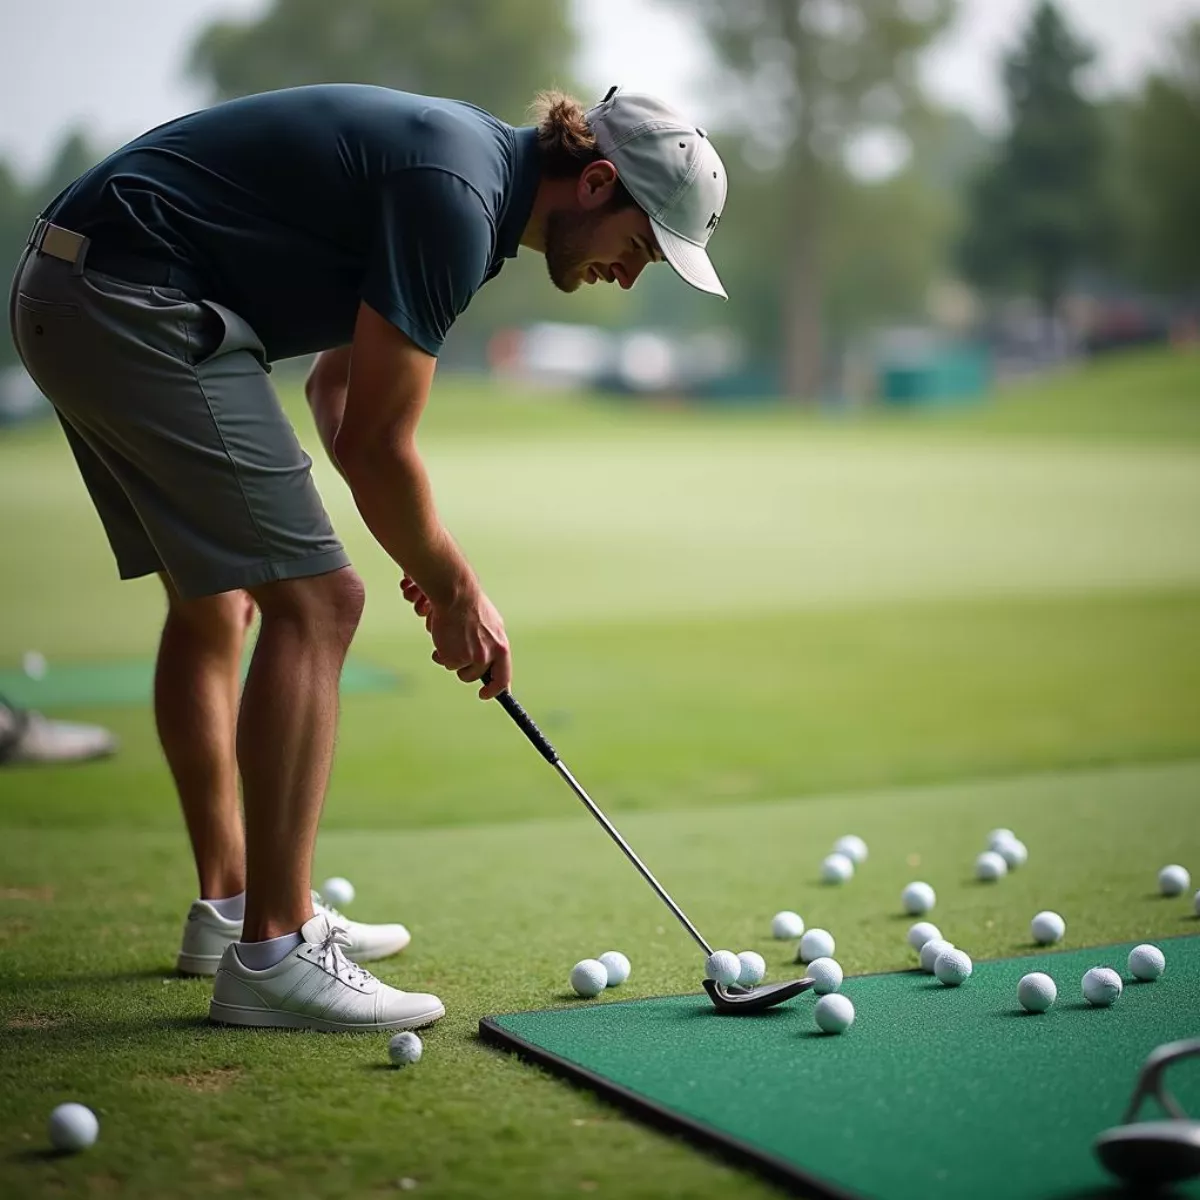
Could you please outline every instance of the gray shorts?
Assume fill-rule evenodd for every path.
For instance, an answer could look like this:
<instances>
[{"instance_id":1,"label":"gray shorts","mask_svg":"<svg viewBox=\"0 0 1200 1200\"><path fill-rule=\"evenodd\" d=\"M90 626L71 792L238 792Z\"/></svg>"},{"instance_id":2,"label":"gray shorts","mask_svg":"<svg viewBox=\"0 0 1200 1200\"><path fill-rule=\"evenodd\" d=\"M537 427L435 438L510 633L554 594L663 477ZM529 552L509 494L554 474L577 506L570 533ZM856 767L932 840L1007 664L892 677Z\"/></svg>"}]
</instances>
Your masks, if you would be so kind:
<instances>
[{"instance_id":1,"label":"gray shorts","mask_svg":"<svg viewBox=\"0 0 1200 1200\"><path fill-rule=\"evenodd\" d=\"M311 465L269 382L261 342L247 323L230 310L172 288L129 283L30 248L17 271L9 303L13 337L26 368L57 411L88 490L108 536L122 579L165 571L183 597L198 597L278 580L323 574L349 564L311 478Z\"/></svg>"}]
</instances>

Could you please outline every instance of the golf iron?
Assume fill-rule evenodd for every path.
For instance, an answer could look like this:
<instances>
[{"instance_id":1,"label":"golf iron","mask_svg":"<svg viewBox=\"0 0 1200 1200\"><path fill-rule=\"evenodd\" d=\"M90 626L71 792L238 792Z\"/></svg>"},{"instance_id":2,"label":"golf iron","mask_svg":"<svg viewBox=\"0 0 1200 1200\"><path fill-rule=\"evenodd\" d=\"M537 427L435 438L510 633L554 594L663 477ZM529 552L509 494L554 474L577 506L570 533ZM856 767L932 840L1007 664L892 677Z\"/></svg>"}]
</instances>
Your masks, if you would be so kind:
<instances>
[{"instance_id":1,"label":"golf iron","mask_svg":"<svg viewBox=\"0 0 1200 1200\"><path fill-rule=\"evenodd\" d=\"M509 690L505 689L495 697L541 756L550 763L660 897L707 956L712 956L712 948L566 767L553 746ZM737 1014L758 1012L782 1003L811 988L815 981L808 978L748 988L737 984L724 984L705 978L702 984L718 1012ZM490 670L481 678L485 684L490 682Z\"/></svg>"}]
</instances>

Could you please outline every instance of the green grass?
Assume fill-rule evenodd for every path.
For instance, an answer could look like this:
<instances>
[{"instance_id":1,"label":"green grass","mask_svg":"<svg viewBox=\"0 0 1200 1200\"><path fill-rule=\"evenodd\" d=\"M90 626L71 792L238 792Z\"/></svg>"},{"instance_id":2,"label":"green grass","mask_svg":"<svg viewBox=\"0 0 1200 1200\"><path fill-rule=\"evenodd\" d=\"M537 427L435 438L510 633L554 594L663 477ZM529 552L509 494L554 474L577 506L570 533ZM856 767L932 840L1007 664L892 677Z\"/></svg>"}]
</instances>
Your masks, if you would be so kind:
<instances>
[{"instance_id":1,"label":"green grass","mask_svg":"<svg viewBox=\"0 0 1200 1200\"><path fill-rule=\"evenodd\" d=\"M431 406L422 440L441 510L507 618L521 697L580 777L702 926L721 942L768 951L776 978L784 965L762 931L778 907L833 925L847 970L886 970L907 964L894 897L908 877L927 873L943 895L939 911L977 955L1015 953L1030 913L1054 900L1067 911L1076 945L1189 931L1186 907L1150 899L1154 870L1170 859L1200 865L1194 807L1200 775L1200 371L1195 357L1138 356L1009 393L976 410L831 422L790 412L691 413L500 393L448 381ZM401 691L347 697L318 870L352 876L361 892L354 916L404 919L415 944L380 973L400 985L437 990L451 1010L415 1071L381 1070L382 1040L257 1035L204 1028L206 984L164 980L192 886L188 850L146 708L75 710L122 735L120 756L89 768L0 771L0 1014L8 1050L0 1063L0 1192L23 1195L392 1195L407 1175L429 1196L573 1194L591 1187L620 1196L769 1195L769 1189L473 1042L480 1015L558 1002L571 962L613 946L635 960L627 996L694 988L697 965L683 934L503 715L429 662L424 632L395 595L396 572L364 533L341 481L317 467L325 500L369 588L368 610L354 653L404 673ZM0 559L0 662L37 647L54 663L152 655L162 603L155 581L120 586L60 435L46 426L0 440ZM103 1143L78 1161L37 1158L48 1107L72 1096L100 1106ZM1034 850L1028 870L986 892L963 879L984 831L1002 823L1019 828ZM850 887L834 894L812 881L828 842L852 828L872 841L872 862Z\"/></svg>"}]
</instances>

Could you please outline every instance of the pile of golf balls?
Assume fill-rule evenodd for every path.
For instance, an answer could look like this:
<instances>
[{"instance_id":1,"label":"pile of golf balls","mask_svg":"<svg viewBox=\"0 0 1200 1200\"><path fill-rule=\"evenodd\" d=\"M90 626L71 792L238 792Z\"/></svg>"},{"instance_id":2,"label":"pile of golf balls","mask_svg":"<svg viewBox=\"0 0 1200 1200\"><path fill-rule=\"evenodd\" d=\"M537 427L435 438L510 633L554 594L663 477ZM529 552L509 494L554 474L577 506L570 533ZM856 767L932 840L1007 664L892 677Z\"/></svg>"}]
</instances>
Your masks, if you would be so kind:
<instances>
[{"instance_id":1,"label":"pile of golf balls","mask_svg":"<svg viewBox=\"0 0 1200 1200\"><path fill-rule=\"evenodd\" d=\"M1159 889L1164 896L1173 897L1181 895L1190 889L1191 880L1189 872L1182 865L1173 864L1164 867L1158 872L1158 879Z\"/></svg>"},{"instance_id":2,"label":"pile of golf balls","mask_svg":"<svg viewBox=\"0 0 1200 1200\"><path fill-rule=\"evenodd\" d=\"M833 847L833 851L846 856L856 865L860 865L868 859L868 847L863 839L855 835L846 835L839 838Z\"/></svg>"},{"instance_id":3,"label":"pile of golf balls","mask_svg":"<svg viewBox=\"0 0 1200 1200\"><path fill-rule=\"evenodd\" d=\"M789 910L785 910L777 913L772 920L772 937L781 940L789 940L798 938L804 933L805 924L802 918L796 913Z\"/></svg>"},{"instance_id":4,"label":"pile of golf balls","mask_svg":"<svg viewBox=\"0 0 1200 1200\"><path fill-rule=\"evenodd\" d=\"M97 1117L88 1107L78 1103L71 1102L59 1105L52 1111L48 1124L48 1134L51 1145L60 1152L76 1152L92 1146L98 1137L99 1125Z\"/></svg>"},{"instance_id":5,"label":"pile of golf balls","mask_svg":"<svg viewBox=\"0 0 1200 1200\"><path fill-rule=\"evenodd\" d=\"M1058 913L1048 910L1037 913L1031 922L1031 934L1033 939L1037 944L1044 945L1054 944L1061 940L1065 933L1066 925L1064 920Z\"/></svg>"},{"instance_id":6,"label":"pile of golf balls","mask_svg":"<svg viewBox=\"0 0 1200 1200\"><path fill-rule=\"evenodd\" d=\"M578 995L589 998L596 996L609 987L617 986L628 979L631 969L630 961L623 953L614 950L605 952L597 958L583 959L573 967L569 978L571 987Z\"/></svg>"},{"instance_id":7,"label":"pile of golf balls","mask_svg":"<svg viewBox=\"0 0 1200 1200\"><path fill-rule=\"evenodd\" d=\"M825 857L821 866L821 877L823 882L830 884L838 884L846 882L853 876L855 867L854 861L848 856L842 853L832 853Z\"/></svg>"},{"instance_id":8,"label":"pile of golf balls","mask_svg":"<svg viewBox=\"0 0 1200 1200\"><path fill-rule=\"evenodd\" d=\"M832 958L835 950L835 942L833 936L825 929L815 928L808 931L801 937L797 961L808 963L821 958Z\"/></svg>"},{"instance_id":9,"label":"pile of golf balls","mask_svg":"<svg viewBox=\"0 0 1200 1200\"><path fill-rule=\"evenodd\" d=\"M417 1034L410 1031L404 1031L395 1034L388 1043L388 1052L389 1058L393 1065L400 1067L416 1063L421 1059L423 1051L423 1045Z\"/></svg>"},{"instance_id":10,"label":"pile of golf balls","mask_svg":"<svg viewBox=\"0 0 1200 1200\"><path fill-rule=\"evenodd\" d=\"M836 992L822 996L815 1006L815 1019L818 1026L824 1033L839 1034L851 1027L855 1018L854 1006L848 997Z\"/></svg>"},{"instance_id":11,"label":"pile of golf balls","mask_svg":"<svg viewBox=\"0 0 1200 1200\"><path fill-rule=\"evenodd\" d=\"M335 907L347 906L353 902L355 897L355 890L350 881L342 877L331 877L322 884L319 890L322 899L328 904Z\"/></svg>"},{"instance_id":12,"label":"pile of golf balls","mask_svg":"<svg viewBox=\"0 0 1200 1200\"><path fill-rule=\"evenodd\" d=\"M936 896L934 889L927 883L918 881L908 884L903 890L901 900L905 911L911 915L923 915L931 910L935 906Z\"/></svg>"}]
</instances>

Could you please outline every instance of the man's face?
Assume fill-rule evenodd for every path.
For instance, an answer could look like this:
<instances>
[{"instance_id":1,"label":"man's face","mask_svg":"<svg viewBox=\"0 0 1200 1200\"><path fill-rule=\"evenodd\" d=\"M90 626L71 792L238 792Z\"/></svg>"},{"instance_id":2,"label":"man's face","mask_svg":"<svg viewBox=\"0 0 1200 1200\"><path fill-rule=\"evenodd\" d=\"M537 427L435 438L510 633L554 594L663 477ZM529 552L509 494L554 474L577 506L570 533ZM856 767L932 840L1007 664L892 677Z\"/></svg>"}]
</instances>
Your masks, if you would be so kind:
<instances>
[{"instance_id":1,"label":"man's face","mask_svg":"<svg viewBox=\"0 0 1200 1200\"><path fill-rule=\"evenodd\" d=\"M612 197L616 175L609 163L595 163L585 170L576 189L576 205L556 210L548 214L545 233L545 256L552 283L563 292L575 292L582 284L617 283L624 289L631 288L646 265L662 259L648 216L640 207L632 204L620 209L613 208Z\"/></svg>"}]
</instances>

